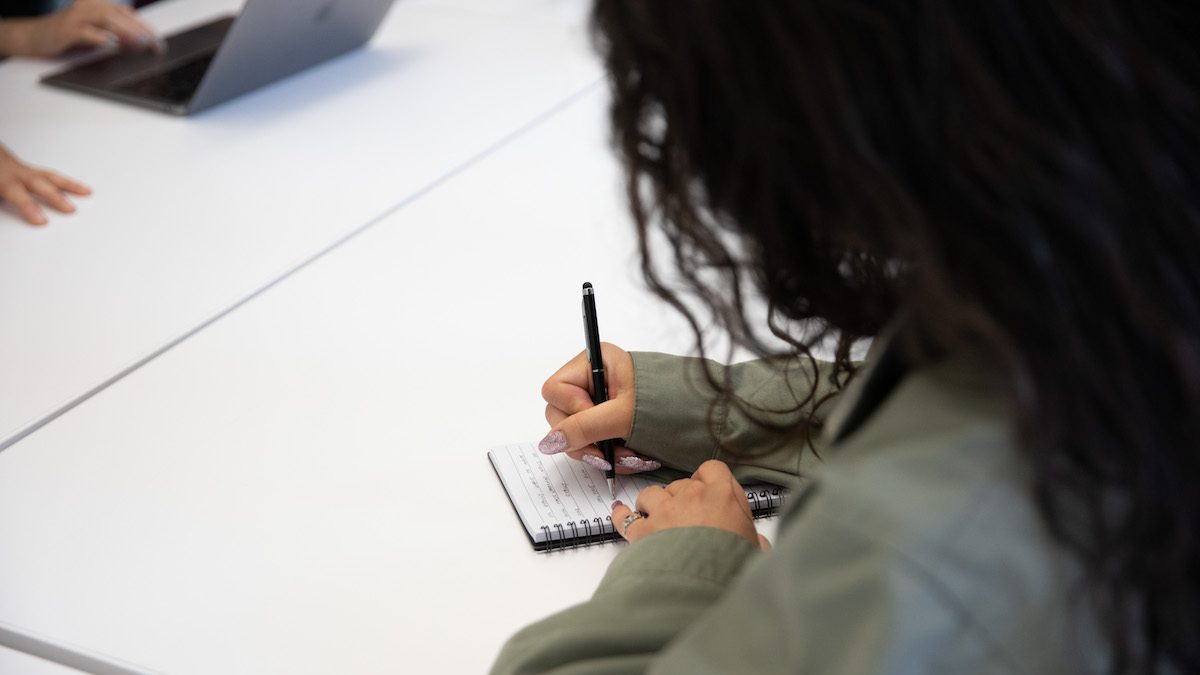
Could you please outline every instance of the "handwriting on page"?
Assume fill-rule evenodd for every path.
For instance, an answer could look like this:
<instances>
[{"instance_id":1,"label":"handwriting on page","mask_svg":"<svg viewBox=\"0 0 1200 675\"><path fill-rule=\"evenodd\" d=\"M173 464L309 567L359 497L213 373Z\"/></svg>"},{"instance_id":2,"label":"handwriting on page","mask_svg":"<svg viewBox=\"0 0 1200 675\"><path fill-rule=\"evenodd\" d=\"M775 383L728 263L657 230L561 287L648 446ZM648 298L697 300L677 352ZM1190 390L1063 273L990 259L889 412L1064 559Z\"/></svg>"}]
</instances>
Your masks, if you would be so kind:
<instances>
[{"instance_id":1,"label":"handwriting on page","mask_svg":"<svg viewBox=\"0 0 1200 675\"><path fill-rule=\"evenodd\" d=\"M602 472L562 455L543 456L530 444L521 444L494 449L502 460L498 465L501 476L528 530L535 535L542 527L574 522L597 526L610 520L612 499ZM617 498L631 505L635 504L638 493L653 482L644 479L624 476L617 480L620 488Z\"/></svg>"}]
</instances>

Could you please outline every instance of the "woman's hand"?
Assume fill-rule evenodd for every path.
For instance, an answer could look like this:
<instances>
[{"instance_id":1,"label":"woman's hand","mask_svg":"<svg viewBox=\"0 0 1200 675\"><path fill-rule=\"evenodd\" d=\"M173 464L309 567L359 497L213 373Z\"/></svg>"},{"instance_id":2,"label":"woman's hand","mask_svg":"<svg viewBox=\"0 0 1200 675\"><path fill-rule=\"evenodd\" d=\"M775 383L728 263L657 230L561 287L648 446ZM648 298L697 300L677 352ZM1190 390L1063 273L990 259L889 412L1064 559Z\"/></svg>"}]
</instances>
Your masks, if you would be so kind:
<instances>
[{"instance_id":1,"label":"woman's hand","mask_svg":"<svg viewBox=\"0 0 1200 675\"><path fill-rule=\"evenodd\" d=\"M22 163L4 147L0 145L0 201L8 204L28 222L35 225L44 225L48 221L38 204L38 200L63 213L75 212L75 206L67 199L66 194L87 195L92 192L89 188L75 181L48 170L31 167Z\"/></svg>"},{"instance_id":2,"label":"woman's hand","mask_svg":"<svg viewBox=\"0 0 1200 675\"><path fill-rule=\"evenodd\" d=\"M77 0L68 7L50 16L27 19L7 19L0 23L0 55L43 57L54 57L74 47L93 48L118 43L122 48L161 51L164 45L148 26L139 20L133 10L128 6L112 4L109 0Z\"/></svg>"},{"instance_id":3,"label":"woman's hand","mask_svg":"<svg viewBox=\"0 0 1200 675\"><path fill-rule=\"evenodd\" d=\"M581 353L562 367L543 384L542 395L547 402L545 416L552 429L539 444L539 450L547 455L565 452L571 458L584 461L594 467L606 471L609 466L595 442L627 437L631 429L635 396L633 362L629 353L611 343L602 343L601 350L606 370L609 400L596 406L592 402L590 391L592 382L591 369L586 352ZM624 446L615 449L616 473L627 474L661 468L660 462L637 455Z\"/></svg>"},{"instance_id":4,"label":"woman's hand","mask_svg":"<svg viewBox=\"0 0 1200 675\"><path fill-rule=\"evenodd\" d=\"M677 480L664 487L655 486L644 489L637 498L636 508L641 517L633 518L625 527L625 519L635 512L619 501L614 503L611 518L616 528L628 541L633 542L655 532L676 527L704 526L726 530L734 533L762 549L769 548L768 540L757 533L745 493L724 462L709 460L702 464L690 479Z\"/></svg>"}]
</instances>

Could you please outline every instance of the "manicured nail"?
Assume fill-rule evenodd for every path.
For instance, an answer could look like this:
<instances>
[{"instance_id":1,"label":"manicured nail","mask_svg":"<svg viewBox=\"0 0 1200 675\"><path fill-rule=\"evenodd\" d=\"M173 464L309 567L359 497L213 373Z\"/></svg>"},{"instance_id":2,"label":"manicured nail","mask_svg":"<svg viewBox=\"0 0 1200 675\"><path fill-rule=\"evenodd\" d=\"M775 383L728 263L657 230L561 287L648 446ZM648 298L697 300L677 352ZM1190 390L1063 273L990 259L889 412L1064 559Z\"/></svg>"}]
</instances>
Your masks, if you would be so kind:
<instances>
[{"instance_id":1,"label":"manicured nail","mask_svg":"<svg viewBox=\"0 0 1200 675\"><path fill-rule=\"evenodd\" d=\"M560 453L564 451L568 448L568 443L564 433L561 431L553 431L548 434L539 442L538 447L540 452L547 455Z\"/></svg>"},{"instance_id":2,"label":"manicured nail","mask_svg":"<svg viewBox=\"0 0 1200 675\"><path fill-rule=\"evenodd\" d=\"M604 471L609 471L612 467L608 462L601 458L588 454L582 455L582 461L599 470Z\"/></svg>"},{"instance_id":3,"label":"manicured nail","mask_svg":"<svg viewBox=\"0 0 1200 675\"><path fill-rule=\"evenodd\" d=\"M637 472L657 470L661 467L661 463L657 461L644 458L632 455L621 458L617 460L617 466Z\"/></svg>"},{"instance_id":4,"label":"manicured nail","mask_svg":"<svg viewBox=\"0 0 1200 675\"><path fill-rule=\"evenodd\" d=\"M617 500L612 503L610 510L614 510L619 506L623 506L623 502L621 500Z\"/></svg>"}]
</instances>

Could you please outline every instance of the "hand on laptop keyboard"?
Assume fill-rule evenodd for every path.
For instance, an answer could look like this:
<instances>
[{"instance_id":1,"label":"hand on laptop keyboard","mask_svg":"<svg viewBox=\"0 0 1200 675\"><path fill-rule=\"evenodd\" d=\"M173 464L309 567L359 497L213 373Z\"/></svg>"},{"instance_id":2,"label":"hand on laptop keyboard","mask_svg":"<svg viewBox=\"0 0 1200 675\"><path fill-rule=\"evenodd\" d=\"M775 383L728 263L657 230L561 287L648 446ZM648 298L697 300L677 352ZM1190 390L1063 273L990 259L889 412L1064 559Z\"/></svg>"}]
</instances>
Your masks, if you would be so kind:
<instances>
[{"instance_id":1,"label":"hand on laptop keyboard","mask_svg":"<svg viewBox=\"0 0 1200 675\"><path fill-rule=\"evenodd\" d=\"M50 16L22 19L6 19L0 22L0 56L54 57L72 48L92 48L117 44L126 49L162 50L161 42L149 26L140 21L134 11L127 6L113 4L108 0L77 0L68 7Z\"/></svg>"}]
</instances>

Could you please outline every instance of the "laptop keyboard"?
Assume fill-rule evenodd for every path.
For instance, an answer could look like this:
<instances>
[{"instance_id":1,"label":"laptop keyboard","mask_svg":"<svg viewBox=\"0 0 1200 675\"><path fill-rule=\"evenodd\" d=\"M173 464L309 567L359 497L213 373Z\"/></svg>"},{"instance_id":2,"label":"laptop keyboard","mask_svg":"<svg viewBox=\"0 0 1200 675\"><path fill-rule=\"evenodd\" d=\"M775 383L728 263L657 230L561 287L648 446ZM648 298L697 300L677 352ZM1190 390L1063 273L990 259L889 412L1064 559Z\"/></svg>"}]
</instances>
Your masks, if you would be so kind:
<instances>
[{"instance_id":1,"label":"laptop keyboard","mask_svg":"<svg viewBox=\"0 0 1200 675\"><path fill-rule=\"evenodd\" d=\"M121 86L119 90L135 95L178 103L185 103L191 99L215 55L214 52L180 64L167 70L155 73Z\"/></svg>"}]
</instances>

